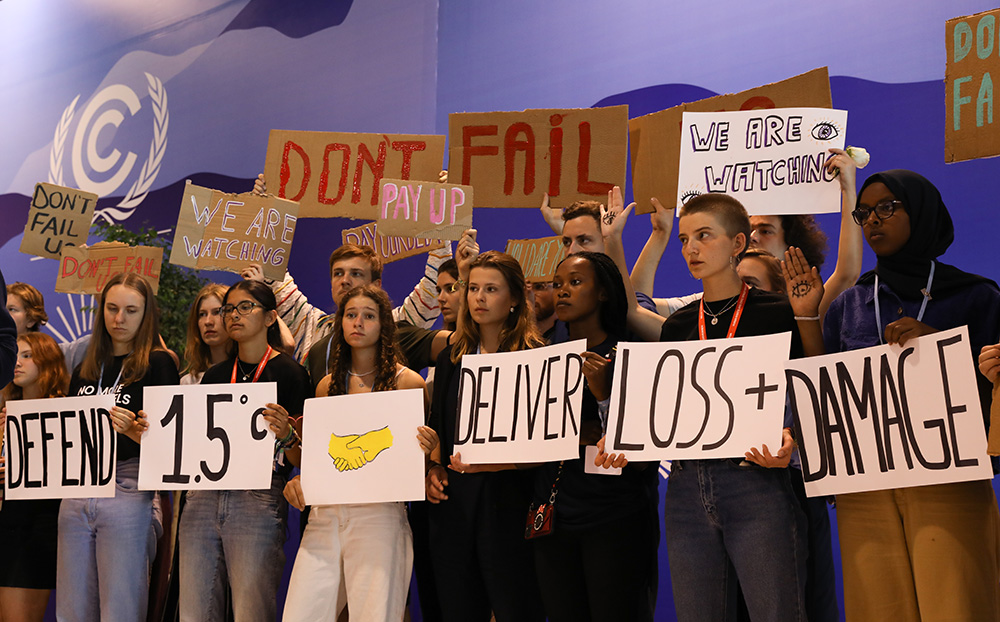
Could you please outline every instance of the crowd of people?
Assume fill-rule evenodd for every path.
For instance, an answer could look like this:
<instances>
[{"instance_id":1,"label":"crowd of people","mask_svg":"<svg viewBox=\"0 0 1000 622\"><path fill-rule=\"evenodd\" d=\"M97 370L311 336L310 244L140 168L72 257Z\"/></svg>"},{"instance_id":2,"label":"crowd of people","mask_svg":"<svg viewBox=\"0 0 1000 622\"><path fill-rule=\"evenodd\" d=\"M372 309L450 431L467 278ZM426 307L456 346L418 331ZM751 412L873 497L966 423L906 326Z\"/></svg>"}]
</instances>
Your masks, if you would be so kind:
<instances>
[{"instance_id":1,"label":"crowd of people","mask_svg":"<svg viewBox=\"0 0 1000 622\"><path fill-rule=\"evenodd\" d=\"M289 504L302 511L305 525L282 613L284 620L336 620L346 608L351 621L401 621L414 573L423 620L521 622L650 621L656 609L660 537L666 542L676 617L683 621L823 621L840 619L836 583L843 581L846 620L1000 620L1000 515L990 480L810 498L805 495L793 422L787 416L780 447L748 447L741 458L672 461L660 517L659 465L609 451L604 436L619 341L687 341L791 333L790 359L892 344L964 324L979 358L979 389L985 414L1000 367L1000 290L994 282L938 261L955 237L950 217L937 188L915 172L896 170L871 175L857 192L856 165L845 152L833 149L826 165L840 180L842 206L835 268L822 279L827 239L812 216L749 216L738 200L723 194L697 195L673 211L653 199L652 232L631 272L626 264L623 235L631 210L616 187L604 202L578 201L564 210L540 209L568 251L550 282L529 284L515 258L493 249L481 252L472 229L455 246L429 252L424 277L395 309L382 288L383 266L372 248L346 244L332 251L328 264L334 313L308 300L292 278L269 282L258 265L248 265L235 286L207 285L191 306L186 348L181 359L166 351L159 337L157 300L142 277L120 275L110 280L99 297L92 338L64 348L39 330L47 320L40 293L25 283L7 285L7 319L17 355L4 401L114 393L111 423L118 436L115 495L111 498L4 502L0 509L0 621L41 620L52 589L56 589L57 617L61 621L145 620L159 583L150 581L158 542L176 521L178 556L169 573L179 593L179 620L274 621L284 568ZM275 438L271 487L263 490L189 491L181 498L137 489L137 475L144 430L143 387L156 385L277 382L277 402L260 405ZM454 447L463 356L533 349L573 340L586 340L579 455L574 459L534 464L469 464ZM300 464L304 402L312 397L366 393L418 388L425 393L426 424L413 431L425 453L426 502L306 506L296 468ZM653 299L655 270L672 236L700 290ZM835 570L829 508L835 502L843 573ZM876 268L861 275L864 241L877 256ZM268 191L262 175L254 191Z\"/></svg>"}]
</instances>

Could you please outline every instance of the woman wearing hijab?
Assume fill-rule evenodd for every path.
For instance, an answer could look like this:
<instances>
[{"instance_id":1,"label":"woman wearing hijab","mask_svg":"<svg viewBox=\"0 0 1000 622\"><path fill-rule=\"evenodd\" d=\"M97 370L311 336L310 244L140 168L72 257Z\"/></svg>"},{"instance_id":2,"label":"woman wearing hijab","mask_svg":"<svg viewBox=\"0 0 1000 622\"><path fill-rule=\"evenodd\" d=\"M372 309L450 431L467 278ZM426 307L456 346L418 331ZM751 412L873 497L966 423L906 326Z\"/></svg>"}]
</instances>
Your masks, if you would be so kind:
<instances>
[{"instance_id":1,"label":"woman wearing hijab","mask_svg":"<svg viewBox=\"0 0 1000 622\"><path fill-rule=\"evenodd\" d=\"M847 620L1000 620L1000 515L990 480L837 495L837 508ZM911 171L893 170L870 176L862 187L854 217L877 258L877 266L833 302L825 318L824 338L828 352L840 352L888 343L903 345L915 337L967 325L973 353L1000 340L1000 290L994 282L937 261L954 240L953 223L937 189L927 179ZM989 405L990 385L980 376L980 394L984 407Z\"/></svg>"}]
</instances>

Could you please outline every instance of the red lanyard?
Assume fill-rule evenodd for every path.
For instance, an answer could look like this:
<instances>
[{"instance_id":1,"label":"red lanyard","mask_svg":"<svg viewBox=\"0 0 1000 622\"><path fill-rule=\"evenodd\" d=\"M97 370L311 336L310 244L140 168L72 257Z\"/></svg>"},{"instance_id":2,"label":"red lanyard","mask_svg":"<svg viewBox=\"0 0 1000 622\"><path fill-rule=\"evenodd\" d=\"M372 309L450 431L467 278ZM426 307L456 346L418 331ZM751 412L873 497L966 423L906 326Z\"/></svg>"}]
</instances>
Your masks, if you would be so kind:
<instances>
[{"instance_id":1,"label":"red lanyard","mask_svg":"<svg viewBox=\"0 0 1000 622\"><path fill-rule=\"evenodd\" d=\"M258 364L252 380L251 382L256 382L261 375L273 351L271 346L268 346L262 358ZM237 368L239 360L238 353L234 363L234 365L231 379L231 383L236 383L237 373Z\"/></svg>"},{"instance_id":2,"label":"red lanyard","mask_svg":"<svg viewBox=\"0 0 1000 622\"><path fill-rule=\"evenodd\" d=\"M734 337L738 325L748 296L749 288L744 282L739 297L727 334L726 338L730 338ZM705 305L703 297L699 309L699 340L707 340L704 309Z\"/></svg>"}]
</instances>

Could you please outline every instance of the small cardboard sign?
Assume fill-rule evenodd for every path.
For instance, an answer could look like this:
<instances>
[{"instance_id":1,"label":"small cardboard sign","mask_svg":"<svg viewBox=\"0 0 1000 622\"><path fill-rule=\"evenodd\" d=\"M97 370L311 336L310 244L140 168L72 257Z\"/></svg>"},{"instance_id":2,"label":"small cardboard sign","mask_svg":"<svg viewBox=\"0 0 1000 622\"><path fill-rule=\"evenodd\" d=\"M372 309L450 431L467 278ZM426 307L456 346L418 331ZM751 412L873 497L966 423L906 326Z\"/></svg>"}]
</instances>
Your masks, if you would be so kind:
<instances>
[{"instance_id":1,"label":"small cardboard sign","mask_svg":"<svg viewBox=\"0 0 1000 622\"><path fill-rule=\"evenodd\" d=\"M250 263L261 264L265 278L276 280L284 279L298 215L298 204L270 195L262 196L251 193L231 194L198 186L188 182L182 199L170 257L171 263L197 269L212 269L225 270L238 273Z\"/></svg>"},{"instance_id":2,"label":"small cardboard sign","mask_svg":"<svg viewBox=\"0 0 1000 622\"><path fill-rule=\"evenodd\" d=\"M540 462L578 458L583 384L581 352L586 350L585 339L530 350L463 356L455 427L454 451L461 454L462 461L469 464L518 463Z\"/></svg>"},{"instance_id":3,"label":"small cardboard sign","mask_svg":"<svg viewBox=\"0 0 1000 622\"><path fill-rule=\"evenodd\" d=\"M425 499L424 478L424 455L417 438L417 427L424 424L424 392L419 389L400 390L315 398L305 400L301 468L301 482L305 503L312 505L324 504L373 503L421 500Z\"/></svg>"},{"instance_id":4,"label":"small cardboard sign","mask_svg":"<svg viewBox=\"0 0 1000 622\"><path fill-rule=\"evenodd\" d=\"M100 242L90 247L64 246L55 287L55 292L99 295L110 278L120 273L134 273L144 278L150 286L155 296L158 291L159 277L163 259L163 249L159 247L136 246L132 247L120 242Z\"/></svg>"},{"instance_id":5,"label":"small cardboard sign","mask_svg":"<svg viewBox=\"0 0 1000 622\"><path fill-rule=\"evenodd\" d=\"M682 115L683 112L712 112L730 110L751 110L784 107L805 107L832 108L832 102L827 68L823 67L785 80L733 94L726 94L680 105L629 120L629 134L633 193L639 215L654 211L649 199L656 197L666 206L677 194Z\"/></svg>"},{"instance_id":6,"label":"small cardboard sign","mask_svg":"<svg viewBox=\"0 0 1000 622\"><path fill-rule=\"evenodd\" d=\"M972 15L947 20L945 45L947 54L945 77L945 159L948 163L1000 155L1000 118L994 123L994 76L1000 75L1000 41L997 37L1000 8Z\"/></svg>"},{"instance_id":7,"label":"small cardboard sign","mask_svg":"<svg viewBox=\"0 0 1000 622\"><path fill-rule=\"evenodd\" d=\"M784 364L788 361L791 332L770 335L696 341L649 343L619 343L608 418L606 452L624 453L629 460L651 461L655 460L741 458L752 448L765 444L774 452L780 447L785 403L785 383Z\"/></svg>"},{"instance_id":8,"label":"small cardboard sign","mask_svg":"<svg viewBox=\"0 0 1000 622\"><path fill-rule=\"evenodd\" d=\"M148 386L144 388L143 404L149 426L143 435L139 469L138 488L142 490L245 490L270 488L275 437L263 415L265 405L276 401L277 384L273 382L254 383L165 386Z\"/></svg>"},{"instance_id":9,"label":"small cardboard sign","mask_svg":"<svg viewBox=\"0 0 1000 622\"><path fill-rule=\"evenodd\" d=\"M830 148L843 149L846 133L847 111L811 108L779 108L781 109L721 112L683 112L677 204L682 204L692 197L710 192L725 193L739 200L750 215L768 215L840 212L840 188L835 176L826 169Z\"/></svg>"},{"instance_id":10,"label":"small cardboard sign","mask_svg":"<svg viewBox=\"0 0 1000 622\"><path fill-rule=\"evenodd\" d=\"M444 247L445 242L441 240L383 235L379 230L379 223L373 222L342 231L342 243L372 247L385 265L389 263Z\"/></svg>"},{"instance_id":11,"label":"small cardboard sign","mask_svg":"<svg viewBox=\"0 0 1000 622\"><path fill-rule=\"evenodd\" d=\"M806 495L817 496L986 479L993 477L967 326L909 340L905 346L887 345L790 361L787 366L788 401L796 424Z\"/></svg>"},{"instance_id":12,"label":"small cardboard sign","mask_svg":"<svg viewBox=\"0 0 1000 622\"><path fill-rule=\"evenodd\" d=\"M478 206L536 208L541 205L544 193L548 193L552 207L565 207L577 200L591 199L606 200L608 191L615 185L624 187L628 132L627 105L599 108L575 109L539 109L516 112L456 113L449 114L449 176L452 181L475 187Z\"/></svg>"},{"instance_id":13,"label":"small cardboard sign","mask_svg":"<svg viewBox=\"0 0 1000 622\"><path fill-rule=\"evenodd\" d=\"M115 497L116 435L109 414L116 402L113 393L104 395L8 401L4 438L6 459L5 498L11 500Z\"/></svg>"},{"instance_id":14,"label":"small cardboard sign","mask_svg":"<svg viewBox=\"0 0 1000 622\"><path fill-rule=\"evenodd\" d=\"M445 137L437 135L405 135L271 130L267 148L264 174L270 190L279 197L299 202L299 218L319 218L342 217L369 220L376 219L382 177L406 180L437 181L444 160Z\"/></svg>"},{"instance_id":15,"label":"small cardboard sign","mask_svg":"<svg viewBox=\"0 0 1000 622\"><path fill-rule=\"evenodd\" d=\"M433 238L445 240L459 240L465 230L472 228L473 204L473 187L442 183L422 182L383 178L379 203L378 224L383 234L408 236L415 238Z\"/></svg>"},{"instance_id":16,"label":"small cardboard sign","mask_svg":"<svg viewBox=\"0 0 1000 622\"><path fill-rule=\"evenodd\" d=\"M533 239L508 240L505 250L506 253L514 257L520 264L527 282L552 282L557 265L565 258L567 250L559 236Z\"/></svg>"},{"instance_id":17,"label":"small cardboard sign","mask_svg":"<svg viewBox=\"0 0 1000 622\"><path fill-rule=\"evenodd\" d=\"M85 245L99 195L75 189L46 183L38 183L35 187L21 244L19 250L23 253L60 260L62 247Z\"/></svg>"}]
</instances>

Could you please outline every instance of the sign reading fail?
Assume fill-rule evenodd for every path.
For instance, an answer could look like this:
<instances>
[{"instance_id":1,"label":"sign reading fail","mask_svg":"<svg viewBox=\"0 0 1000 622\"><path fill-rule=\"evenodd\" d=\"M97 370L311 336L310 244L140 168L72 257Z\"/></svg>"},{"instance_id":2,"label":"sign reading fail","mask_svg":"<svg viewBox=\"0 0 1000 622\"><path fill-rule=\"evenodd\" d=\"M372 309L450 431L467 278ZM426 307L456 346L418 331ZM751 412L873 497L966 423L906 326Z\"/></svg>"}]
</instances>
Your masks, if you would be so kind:
<instances>
[{"instance_id":1,"label":"sign reading fail","mask_svg":"<svg viewBox=\"0 0 1000 622\"><path fill-rule=\"evenodd\" d=\"M380 258L383 264L389 263L431 251L443 247L446 242L432 239L385 235L380 232L379 223L374 222L342 231L342 243L371 247Z\"/></svg>"},{"instance_id":2,"label":"sign reading fail","mask_svg":"<svg viewBox=\"0 0 1000 622\"><path fill-rule=\"evenodd\" d=\"M846 131L847 111L812 108L785 108L781 109L705 113L683 112L677 204L681 204L694 196L711 192L725 193L739 200L751 215L822 213L838 212L840 208L840 187L826 167L830 148L843 149Z\"/></svg>"},{"instance_id":3,"label":"sign reading fail","mask_svg":"<svg viewBox=\"0 0 1000 622\"><path fill-rule=\"evenodd\" d=\"M475 187L478 206L483 207L539 207L546 192L553 206L565 207L577 200L591 199L606 200L607 193L616 185L624 187L628 132L627 105L602 108L525 110L520 112L454 113L449 115L449 175L452 180Z\"/></svg>"},{"instance_id":4,"label":"sign reading fail","mask_svg":"<svg viewBox=\"0 0 1000 622\"><path fill-rule=\"evenodd\" d=\"M62 246L78 246L86 242L98 198L96 194L46 183L38 183L35 187L21 245L19 250L25 253L53 259L60 259Z\"/></svg>"},{"instance_id":5,"label":"sign reading fail","mask_svg":"<svg viewBox=\"0 0 1000 622\"><path fill-rule=\"evenodd\" d=\"M972 15L947 20L945 45L947 54L945 77L945 162L953 162L1000 155L1000 120L994 123L994 82L991 76L1000 74L1000 41L997 36L1000 8Z\"/></svg>"},{"instance_id":6,"label":"sign reading fail","mask_svg":"<svg viewBox=\"0 0 1000 622\"><path fill-rule=\"evenodd\" d=\"M114 405L114 395L108 395L8 401L5 431L6 465L5 498L10 500L115 497L116 435L109 414Z\"/></svg>"},{"instance_id":7,"label":"sign reading fail","mask_svg":"<svg viewBox=\"0 0 1000 622\"><path fill-rule=\"evenodd\" d=\"M252 383L176 386L148 386L144 388L144 409L150 427L143 434L138 486L142 490L238 490L270 488L274 446L274 435L263 415L265 405L276 401L277 383Z\"/></svg>"},{"instance_id":8,"label":"sign reading fail","mask_svg":"<svg viewBox=\"0 0 1000 622\"><path fill-rule=\"evenodd\" d=\"M65 246L63 251L55 287L56 292L65 293L100 294L108 280L119 273L133 273L143 277L150 286L155 295L158 291L159 276L163 258L163 248L140 246L133 247L119 242L100 242L92 246L87 247Z\"/></svg>"},{"instance_id":9,"label":"sign reading fail","mask_svg":"<svg viewBox=\"0 0 1000 622\"><path fill-rule=\"evenodd\" d=\"M629 120L629 129L633 190L638 214L653 212L650 198L655 197L666 203L678 195L677 186L682 129L682 113L687 112L711 112L733 110L761 110L782 107L805 107L832 108L828 70L824 67L785 80L733 94L726 94L680 105Z\"/></svg>"},{"instance_id":10,"label":"sign reading fail","mask_svg":"<svg viewBox=\"0 0 1000 622\"><path fill-rule=\"evenodd\" d=\"M586 350L585 340L570 342L536 349L483 355L467 355L463 356L455 428L454 452L461 453L463 462L471 464L514 463L550 461L578 458L583 384L581 352Z\"/></svg>"},{"instance_id":11,"label":"sign reading fail","mask_svg":"<svg viewBox=\"0 0 1000 622\"><path fill-rule=\"evenodd\" d=\"M375 220L383 176L403 180L436 181L444 159L445 137L436 135L399 135L271 130L269 137L264 173L270 189L280 197L300 203L300 218L342 217Z\"/></svg>"},{"instance_id":12,"label":"sign reading fail","mask_svg":"<svg viewBox=\"0 0 1000 622\"><path fill-rule=\"evenodd\" d=\"M517 240L508 240L505 252L515 258L521 266L527 282L552 282L557 265L566 257L567 248L563 245L561 237L554 236L546 238Z\"/></svg>"},{"instance_id":13,"label":"sign reading fail","mask_svg":"<svg viewBox=\"0 0 1000 622\"><path fill-rule=\"evenodd\" d=\"M180 209L170 258L171 263L197 269L218 269L239 272L250 263L261 264L265 278L282 280L286 271L298 215L298 204L269 195L263 196L247 193L236 195L198 186L187 182Z\"/></svg>"},{"instance_id":14,"label":"sign reading fail","mask_svg":"<svg viewBox=\"0 0 1000 622\"><path fill-rule=\"evenodd\" d=\"M967 326L909 340L905 346L887 345L793 361L787 365L788 398L798 433L803 476L808 497L985 479L993 478Z\"/></svg>"},{"instance_id":15,"label":"sign reading fail","mask_svg":"<svg viewBox=\"0 0 1000 622\"><path fill-rule=\"evenodd\" d=\"M740 458L753 447L760 448L764 443L774 453L781 445L785 397L784 363L788 360L791 333L699 341L619 344L608 419L607 440L608 453L624 453L629 460Z\"/></svg>"},{"instance_id":16,"label":"sign reading fail","mask_svg":"<svg viewBox=\"0 0 1000 622\"><path fill-rule=\"evenodd\" d=\"M472 228L473 190L471 186L392 179L383 179L378 217L378 223L383 233L409 236L419 238L433 238L447 240L459 240L464 230Z\"/></svg>"}]
</instances>

